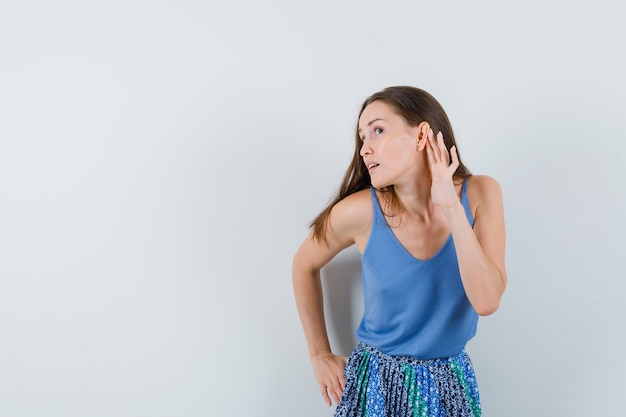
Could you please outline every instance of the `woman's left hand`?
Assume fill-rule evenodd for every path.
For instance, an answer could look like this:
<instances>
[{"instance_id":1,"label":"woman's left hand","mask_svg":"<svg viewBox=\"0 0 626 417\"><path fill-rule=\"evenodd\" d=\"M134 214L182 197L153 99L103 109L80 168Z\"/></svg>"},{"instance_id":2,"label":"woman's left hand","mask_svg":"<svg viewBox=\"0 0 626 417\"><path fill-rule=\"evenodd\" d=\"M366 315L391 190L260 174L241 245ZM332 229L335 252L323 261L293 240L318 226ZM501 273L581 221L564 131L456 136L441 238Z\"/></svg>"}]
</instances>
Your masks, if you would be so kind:
<instances>
[{"instance_id":1,"label":"woman's left hand","mask_svg":"<svg viewBox=\"0 0 626 417\"><path fill-rule=\"evenodd\" d=\"M440 131L435 139L434 132L430 129L428 135L428 142L426 146L428 160L432 178L431 197L434 204L439 206L444 209L453 207L459 204L459 200L452 180L454 174L459 165L459 162L455 145L450 149L451 163L449 155L443 140L443 135Z\"/></svg>"}]
</instances>

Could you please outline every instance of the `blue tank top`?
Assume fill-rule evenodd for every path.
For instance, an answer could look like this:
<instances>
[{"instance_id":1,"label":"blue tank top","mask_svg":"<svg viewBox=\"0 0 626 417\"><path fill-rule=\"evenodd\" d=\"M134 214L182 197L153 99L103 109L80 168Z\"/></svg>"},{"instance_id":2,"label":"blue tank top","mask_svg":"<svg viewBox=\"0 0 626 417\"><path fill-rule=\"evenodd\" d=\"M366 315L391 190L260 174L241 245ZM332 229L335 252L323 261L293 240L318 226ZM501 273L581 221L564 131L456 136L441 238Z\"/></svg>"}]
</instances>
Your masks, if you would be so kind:
<instances>
[{"instance_id":1,"label":"blue tank top","mask_svg":"<svg viewBox=\"0 0 626 417\"><path fill-rule=\"evenodd\" d=\"M478 316L466 296L460 275L454 243L451 234L434 256L427 260L419 260L412 256L397 239L388 225L372 187L373 223L367 244L362 255L362 276L364 299L364 314L356 334L357 338L387 354L397 356L410 356L422 359L428 359L455 356L461 353L467 343L476 333ZM472 228L474 223L467 199L465 179L463 186L461 201Z\"/></svg>"}]
</instances>

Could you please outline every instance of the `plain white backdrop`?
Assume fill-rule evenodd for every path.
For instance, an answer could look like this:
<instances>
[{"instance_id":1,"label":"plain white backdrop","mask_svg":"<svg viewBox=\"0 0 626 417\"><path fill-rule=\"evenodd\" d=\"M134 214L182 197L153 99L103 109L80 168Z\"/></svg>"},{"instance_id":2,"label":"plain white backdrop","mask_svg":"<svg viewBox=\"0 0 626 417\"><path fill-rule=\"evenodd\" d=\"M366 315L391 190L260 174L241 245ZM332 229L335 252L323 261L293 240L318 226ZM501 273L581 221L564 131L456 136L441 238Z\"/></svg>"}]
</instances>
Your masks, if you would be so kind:
<instances>
[{"instance_id":1,"label":"plain white backdrop","mask_svg":"<svg viewBox=\"0 0 626 417\"><path fill-rule=\"evenodd\" d=\"M464 160L474 173L493 175L503 187L508 238L507 253L509 284L499 312L480 321L478 336L467 346L477 369L485 416L568 416L617 415L623 403L625 291L626 131L624 124L626 90L624 48L626 7L622 1L432 2L404 1L144 1L4 1L0 5L0 415L13 417L58 416L330 416L313 377L293 299L290 274L292 256L307 232L307 225L333 194L350 159L358 107L368 95L389 85L409 84L429 90L448 111ZM349 354L361 309L358 252L348 249L324 270L330 335L336 351Z\"/></svg>"}]
</instances>

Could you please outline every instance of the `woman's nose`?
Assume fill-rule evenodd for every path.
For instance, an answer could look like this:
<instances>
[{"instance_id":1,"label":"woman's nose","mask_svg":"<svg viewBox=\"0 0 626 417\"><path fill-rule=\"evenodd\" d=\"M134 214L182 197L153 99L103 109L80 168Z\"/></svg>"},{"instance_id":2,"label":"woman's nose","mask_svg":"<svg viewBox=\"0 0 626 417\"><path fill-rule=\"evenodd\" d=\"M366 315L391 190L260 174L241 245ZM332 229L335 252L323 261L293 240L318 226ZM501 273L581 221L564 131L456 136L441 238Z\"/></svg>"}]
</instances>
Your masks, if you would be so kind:
<instances>
[{"instance_id":1,"label":"woman's nose","mask_svg":"<svg viewBox=\"0 0 626 417\"><path fill-rule=\"evenodd\" d=\"M361 145L360 153L361 157L363 157L371 154L371 148L368 144L367 141L363 141Z\"/></svg>"}]
</instances>

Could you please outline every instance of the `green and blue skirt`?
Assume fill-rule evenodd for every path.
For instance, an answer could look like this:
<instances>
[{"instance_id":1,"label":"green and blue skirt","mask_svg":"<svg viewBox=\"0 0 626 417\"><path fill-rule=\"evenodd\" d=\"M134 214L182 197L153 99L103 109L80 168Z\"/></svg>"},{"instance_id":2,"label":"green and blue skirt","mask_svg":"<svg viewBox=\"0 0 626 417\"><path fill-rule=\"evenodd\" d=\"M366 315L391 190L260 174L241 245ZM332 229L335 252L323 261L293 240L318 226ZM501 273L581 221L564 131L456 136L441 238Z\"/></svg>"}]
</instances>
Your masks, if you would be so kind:
<instances>
[{"instance_id":1,"label":"green and blue skirt","mask_svg":"<svg viewBox=\"0 0 626 417\"><path fill-rule=\"evenodd\" d=\"M469 357L465 351L454 357L424 360L406 356L393 356L387 355L368 345L360 343L351 354L345 369L346 386L341 400L335 412L335 417L467 417L481 417L481 409L478 388L473 367Z\"/></svg>"}]
</instances>

